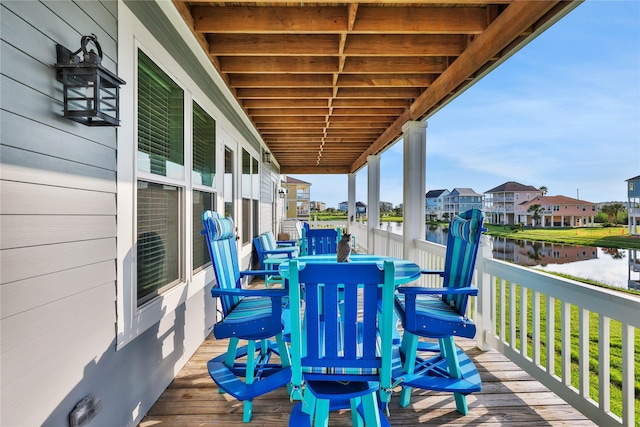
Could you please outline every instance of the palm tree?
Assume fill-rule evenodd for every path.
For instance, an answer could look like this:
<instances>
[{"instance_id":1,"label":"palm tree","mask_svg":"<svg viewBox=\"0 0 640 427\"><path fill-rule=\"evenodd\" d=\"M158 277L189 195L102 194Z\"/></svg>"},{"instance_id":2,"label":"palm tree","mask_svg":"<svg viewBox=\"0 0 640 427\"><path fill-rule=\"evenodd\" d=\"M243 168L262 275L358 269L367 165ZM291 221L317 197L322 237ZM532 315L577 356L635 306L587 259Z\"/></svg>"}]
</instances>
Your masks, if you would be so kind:
<instances>
[{"instance_id":1,"label":"palm tree","mask_svg":"<svg viewBox=\"0 0 640 427\"><path fill-rule=\"evenodd\" d=\"M549 189L545 186L541 186L539 189L541 192L543 197L544 196L547 194L548 190Z\"/></svg>"},{"instance_id":2,"label":"palm tree","mask_svg":"<svg viewBox=\"0 0 640 427\"><path fill-rule=\"evenodd\" d=\"M541 205L537 204L534 204L529 207L527 211L532 213L532 217L534 221L534 225L536 225L537 226L542 213L543 213L545 209Z\"/></svg>"},{"instance_id":3,"label":"palm tree","mask_svg":"<svg viewBox=\"0 0 640 427\"><path fill-rule=\"evenodd\" d=\"M625 208L624 204L620 203L612 203L612 204L605 206L602 208L602 212L603 212L608 215L608 221L612 223L611 219L613 218L613 223L617 224L618 217L618 213L625 210Z\"/></svg>"}]
</instances>

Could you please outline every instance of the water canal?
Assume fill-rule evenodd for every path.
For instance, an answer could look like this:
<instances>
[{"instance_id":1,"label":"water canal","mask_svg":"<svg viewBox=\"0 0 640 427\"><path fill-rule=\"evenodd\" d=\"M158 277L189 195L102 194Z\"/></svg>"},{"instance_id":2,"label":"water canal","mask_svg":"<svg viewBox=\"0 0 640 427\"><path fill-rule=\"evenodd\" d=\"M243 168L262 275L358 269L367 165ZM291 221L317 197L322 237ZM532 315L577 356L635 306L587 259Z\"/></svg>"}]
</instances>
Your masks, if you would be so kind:
<instances>
[{"instance_id":1,"label":"water canal","mask_svg":"<svg viewBox=\"0 0 640 427\"><path fill-rule=\"evenodd\" d=\"M614 249L594 247L569 245L534 241L500 238L494 238L490 236L493 258L544 271L560 273L580 278L589 279L614 287L626 289L640 289L640 250L632 249ZM427 225L426 240L445 245L446 241L446 232L444 228L439 226ZM402 223L383 223L381 228L397 233L402 234Z\"/></svg>"}]
</instances>

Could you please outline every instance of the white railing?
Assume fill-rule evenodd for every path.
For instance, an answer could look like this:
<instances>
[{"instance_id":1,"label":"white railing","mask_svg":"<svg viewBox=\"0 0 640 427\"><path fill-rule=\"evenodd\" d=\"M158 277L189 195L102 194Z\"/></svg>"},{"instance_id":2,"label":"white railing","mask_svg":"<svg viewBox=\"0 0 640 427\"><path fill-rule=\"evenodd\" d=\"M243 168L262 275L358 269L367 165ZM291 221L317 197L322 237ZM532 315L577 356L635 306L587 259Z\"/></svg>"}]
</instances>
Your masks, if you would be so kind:
<instances>
[{"instance_id":1,"label":"white railing","mask_svg":"<svg viewBox=\"0 0 640 427\"><path fill-rule=\"evenodd\" d=\"M580 283L491 258L488 236L484 236L478 259L474 282L480 289L479 296L470 305L470 315L478 326L477 341L479 348L495 348L597 424L611 426L635 426L635 407L640 403L635 397L635 377L640 373L635 371L635 359L639 357L640 339L633 338L640 333L640 297ZM442 270L444 266L445 246L417 239L414 246L422 269ZM383 230L374 230L374 247L379 255L402 257L402 236ZM366 224L351 224L350 230L358 238L358 246L366 248ZM433 274L420 279L422 286L440 286ZM612 411L611 401L621 403L622 410ZM590 367L589 359L597 354L597 363Z\"/></svg>"}]
</instances>

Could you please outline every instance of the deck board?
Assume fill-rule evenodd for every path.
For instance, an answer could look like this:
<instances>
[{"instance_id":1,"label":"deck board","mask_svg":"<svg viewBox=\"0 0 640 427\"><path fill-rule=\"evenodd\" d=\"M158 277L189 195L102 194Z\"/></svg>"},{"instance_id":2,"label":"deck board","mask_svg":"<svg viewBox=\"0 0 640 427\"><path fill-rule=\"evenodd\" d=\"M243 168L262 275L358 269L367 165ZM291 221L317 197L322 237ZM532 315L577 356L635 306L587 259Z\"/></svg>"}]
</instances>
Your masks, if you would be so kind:
<instances>
[{"instance_id":1,"label":"deck board","mask_svg":"<svg viewBox=\"0 0 640 427\"><path fill-rule=\"evenodd\" d=\"M469 413L464 417L456 411L455 402L452 394L413 389L411 405L403 409L398 405L400 387L396 388L389 407L390 412L389 421L392 426L458 426L462 425L503 426L592 426L596 425L534 378L496 350L484 351L477 348L474 340L456 339L456 344L460 346L475 364L482 378L482 392L467 395ZM252 421L248 424L242 422L243 405L232 397L218 392L218 388L207 372L207 361L226 351L228 340L217 340L210 334L142 420L138 427L253 426L279 427L288 425L289 412L292 405L284 387L254 399ZM332 412L329 421L331 427L351 426L350 412L345 410L337 413ZM259 281L254 286L261 286L263 282Z\"/></svg>"},{"instance_id":2,"label":"deck board","mask_svg":"<svg viewBox=\"0 0 640 427\"><path fill-rule=\"evenodd\" d=\"M398 406L398 394L394 394L390 407L390 421L393 426L437 425L453 426L460 425L505 426L582 426L596 425L494 349L484 353L473 346L473 341L464 340L456 342L464 348L479 370L483 383L483 392L468 395L467 400L470 411L465 417L456 412L452 394L414 390L410 406L405 409ZM205 426L247 426L242 421L242 404L228 395L221 394L207 372L206 362L226 349L227 340L217 341L210 335L150 410L138 426L143 427L161 426L182 427ZM289 411L292 405L284 387L255 399L251 426L287 426ZM331 413L330 426L351 426L349 412Z\"/></svg>"}]
</instances>

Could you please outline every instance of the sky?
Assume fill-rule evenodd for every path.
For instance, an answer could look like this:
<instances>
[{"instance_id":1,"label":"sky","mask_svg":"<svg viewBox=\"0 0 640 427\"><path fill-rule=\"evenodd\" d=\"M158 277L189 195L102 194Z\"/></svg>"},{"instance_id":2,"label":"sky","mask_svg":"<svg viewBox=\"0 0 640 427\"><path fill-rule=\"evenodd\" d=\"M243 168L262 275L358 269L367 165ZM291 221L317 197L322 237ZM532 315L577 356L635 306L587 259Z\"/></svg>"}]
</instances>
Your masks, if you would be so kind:
<instances>
[{"instance_id":1,"label":"sky","mask_svg":"<svg viewBox=\"0 0 640 427\"><path fill-rule=\"evenodd\" d=\"M587 0L430 118L426 135L426 191L437 189L470 188L481 194L508 181L539 187L546 186L550 195L562 195L592 202L627 201L627 179L640 175L640 0L613 1ZM402 203L402 139L380 155L380 200L395 205ZM311 184L311 200L325 202L328 209L348 199L348 175L290 175ZM367 167L356 173L356 200L367 203Z\"/></svg>"}]
</instances>

